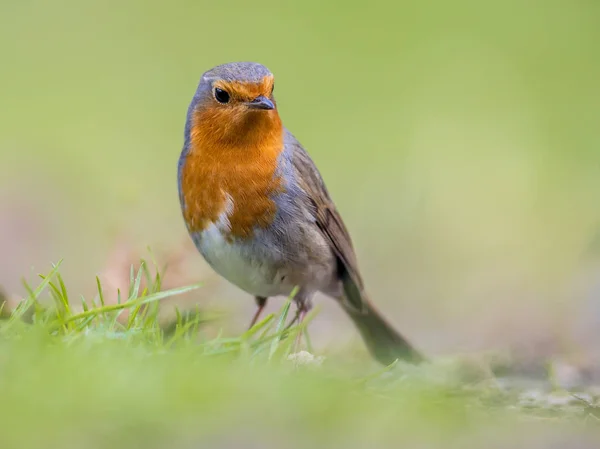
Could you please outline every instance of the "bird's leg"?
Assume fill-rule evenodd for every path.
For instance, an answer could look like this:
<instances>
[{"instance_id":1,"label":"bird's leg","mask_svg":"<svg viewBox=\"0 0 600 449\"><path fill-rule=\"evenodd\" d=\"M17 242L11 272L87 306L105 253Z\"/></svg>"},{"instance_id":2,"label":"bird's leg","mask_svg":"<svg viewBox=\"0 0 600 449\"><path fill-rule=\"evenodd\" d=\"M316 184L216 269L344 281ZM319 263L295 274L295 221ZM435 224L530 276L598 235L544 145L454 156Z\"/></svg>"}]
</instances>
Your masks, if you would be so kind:
<instances>
[{"instance_id":1,"label":"bird's leg","mask_svg":"<svg viewBox=\"0 0 600 449\"><path fill-rule=\"evenodd\" d=\"M257 309L250 323L249 328L250 329L255 325L259 318L266 305L268 297L264 297L256 296L255 299L257 305Z\"/></svg>"},{"instance_id":2,"label":"bird's leg","mask_svg":"<svg viewBox=\"0 0 600 449\"><path fill-rule=\"evenodd\" d=\"M306 308L306 312L307 311L311 308L306 306L304 301L297 301L297 308L293 318L292 319L284 329L284 331L286 331L290 329L293 325L297 323L300 324L301 320L301 317L303 320L305 313L303 316L302 314L304 309Z\"/></svg>"},{"instance_id":3,"label":"bird's leg","mask_svg":"<svg viewBox=\"0 0 600 449\"><path fill-rule=\"evenodd\" d=\"M296 297L297 309L295 317L292 321L288 326L289 329L296 321L299 327L312 307L311 299L303 296ZM294 345L294 352L298 352L301 342L304 331L304 328L298 332Z\"/></svg>"},{"instance_id":4,"label":"bird's leg","mask_svg":"<svg viewBox=\"0 0 600 449\"><path fill-rule=\"evenodd\" d=\"M296 340L294 344L294 352L298 352L300 348L301 343L304 332L304 329L301 329L298 333L296 337ZM305 317L309 310L308 308L302 308L300 311L298 321L298 325L302 324L303 321Z\"/></svg>"}]
</instances>

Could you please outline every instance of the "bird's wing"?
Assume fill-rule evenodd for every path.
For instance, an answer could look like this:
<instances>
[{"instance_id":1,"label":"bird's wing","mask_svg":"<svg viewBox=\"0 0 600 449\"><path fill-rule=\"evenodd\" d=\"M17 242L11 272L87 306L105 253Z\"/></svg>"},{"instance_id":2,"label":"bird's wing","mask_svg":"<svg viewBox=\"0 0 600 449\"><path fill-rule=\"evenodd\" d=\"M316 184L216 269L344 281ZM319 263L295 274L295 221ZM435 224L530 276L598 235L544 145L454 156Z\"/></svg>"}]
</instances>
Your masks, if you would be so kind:
<instances>
[{"instance_id":1,"label":"bird's wing","mask_svg":"<svg viewBox=\"0 0 600 449\"><path fill-rule=\"evenodd\" d=\"M290 143L293 147L293 154L292 161L300 183L307 195L310 202L317 225L328 242L338 259L340 271L340 277L346 291L346 297L356 309L363 310L364 306L362 299L363 283L358 268L357 259L349 233L329 194L321 175L309 155L294 137ZM347 289L357 289L351 292Z\"/></svg>"}]
</instances>

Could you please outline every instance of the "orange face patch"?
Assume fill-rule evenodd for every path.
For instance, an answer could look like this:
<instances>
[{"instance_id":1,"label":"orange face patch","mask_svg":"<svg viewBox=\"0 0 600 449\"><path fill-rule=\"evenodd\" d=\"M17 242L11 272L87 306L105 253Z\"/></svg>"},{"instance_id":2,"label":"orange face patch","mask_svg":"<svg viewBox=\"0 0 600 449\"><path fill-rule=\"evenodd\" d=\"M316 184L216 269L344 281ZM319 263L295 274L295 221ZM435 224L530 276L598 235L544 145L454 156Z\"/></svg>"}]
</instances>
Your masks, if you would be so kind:
<instances>
[{"instance_id":1,"label":"orange face patch","mask_svg":"<svg viewBox=\"0 0 600 449\"><path fill-rule=\"evenodd\" d=\"M256 227L266 227L272 222L276 212L276 206L271 197L283 189L281 178L276 177L277 159L283 148L283 128L277 111L246 111L219 107L219 105L208 104L199 106L193 115L189 151L182 169L181 187L185 203L184 217L191 232L199 232L216 222L225 210L228 197L232 200L233 208L229 216L230 229L227 238L250 238ZM245 85L244 95L253 95L259 90L250 90L249 85ZM263 90L270 87L261 85L259 95L264 95ZM243 91L236 85L236 95Z\"/></svg>"}]
</instances>

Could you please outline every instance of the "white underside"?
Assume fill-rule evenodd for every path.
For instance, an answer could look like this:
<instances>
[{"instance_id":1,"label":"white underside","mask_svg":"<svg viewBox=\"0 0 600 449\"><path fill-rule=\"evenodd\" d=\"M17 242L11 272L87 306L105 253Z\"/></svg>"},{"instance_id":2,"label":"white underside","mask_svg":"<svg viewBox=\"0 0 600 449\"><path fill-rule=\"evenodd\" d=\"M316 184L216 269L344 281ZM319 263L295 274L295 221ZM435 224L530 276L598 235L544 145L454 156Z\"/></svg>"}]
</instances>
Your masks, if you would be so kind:
<instances>
[{"instance_id":1,"label":"white underside","mask_svg":"<svg viewBox=\"0 0 600 449\"><path fill-rule=\"evenodd\" d=\"M268 260L261 260L260 256L261 250L255 246L234 242L229 242L224 235L230 230L229 216L233 208L233 203L229 194L227 204L218 221L201 232L195 240L199 250L207 261L216 272L235 285L253 295L268 297L289 294L294 287L281 281L283 274L276 271Z\"/></svg>"}]
</instances>

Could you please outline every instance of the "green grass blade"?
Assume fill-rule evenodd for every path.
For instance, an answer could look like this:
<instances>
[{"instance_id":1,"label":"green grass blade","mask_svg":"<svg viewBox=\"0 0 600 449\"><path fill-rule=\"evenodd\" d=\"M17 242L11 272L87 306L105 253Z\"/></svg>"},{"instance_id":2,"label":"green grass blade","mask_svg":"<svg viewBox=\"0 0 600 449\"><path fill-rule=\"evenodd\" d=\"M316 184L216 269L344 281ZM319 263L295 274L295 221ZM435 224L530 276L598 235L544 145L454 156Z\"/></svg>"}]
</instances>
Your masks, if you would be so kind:
<instances>
[{"instance_id":1,"label":"green grass blade","mask_svg":"<svg viewBox=\"0 0 600 449\"><path fill-rule=\"evenodd\" d=\"M89 309L86 301L84 297L82 295L80 299L81 301L82 307L84 311L88 311Z\"/></svg>"},{"instance_id":2,"label":"green grass blade","mask_svg":"<svg viewBox=\"0 0 600 449\"><path fill-rule=\"evenodd\" d=\"M69 322L81 319L91 315L95 315L108 312L121 311L125 309L134 307L138 305L148 304L154 302L170 297L183 294L197 289L203 285L199 283L188 286L176 288L152 294L144 298L139 298L132 301L128 301L124 303L119 303L105 306L97 309L91 310L70 316L66 321Z\"/></svg>"},{"instance_id":3,"label":"green grass blade","mask_svg":"<svg viewBox=\"0 0 600 449\"><path fill-rule=\"evenodd\" d=\"M142 261L141 265L135 278L135 279L132 284L133 287L130 290L129 298L130 300L138 298L141 281L144 270L143 271L144 262ZM133 265L132 264L131 270L131 274L133 275L134 271Z\"/></svg>"},{"instance_id":4,"label":"green grass blade","mask_svg":"<svg viewBox=\"0 0 600 449\"><path fill-rule=\"evenodd\" d=\"M29 291L29 297L37 301L40 295L47 287L50 281L55 277L59 270L61 264L63 263L61 259L57 264L55 264L52 270L46 275L42 281L35 290L28 289ZM25 287L28 287L25 282Z\"/></svg>"},{"instance_id":5,"label":"green grass blade","mask_svg":"<svg viewBox=\"0 0 600 449\"><path fill-rule=\"evenodd\" d=\"M276 338L272 341L268 359L271 360L276 351L281 339L281 334L285 327L285 323L294 297L296 294L298 289L296 287L288 298L285 303L280 314L276 329Z\"/></svg>"},{"instance_id":6,"label":"green grass blade","mask_svg":"<svg viewBox=\"0 0 600 449\"><path fill-rule=\"evenodd\" d=\"M101 306L105 306L105 302L103 293L103 289L101 283L101 282L98 276L96 276L96 281L98 293L99 295L99 299Z\"/></svg>"},{"instance_id":7,"label":"green grass blade","mask_svg":"<svg viewBox=\"0 0 600 449\"><path fill-rule=\"evenodd\" d=\"M67 290L62 277L60 273L57 273L57 279L59 283L61 295L63 299L66 306L66 310L70 312L70 308L69 304L70 304L68 295Z\"/></svg>"},{"instance_id":8,"label":"green grass blade","mask_svg":"<svg viewBox=\"0 0 600 449\"><path fill-rule=\"evenodd\" d=\"M265 330L264 327L268 331L269 325L274 321L275 315L271 313L262 320L257 323L251 328L242 334L240 338L245 339L250 339L260 331Z\"/></svg>"}]
</instances>

